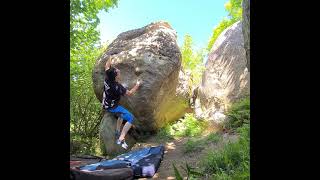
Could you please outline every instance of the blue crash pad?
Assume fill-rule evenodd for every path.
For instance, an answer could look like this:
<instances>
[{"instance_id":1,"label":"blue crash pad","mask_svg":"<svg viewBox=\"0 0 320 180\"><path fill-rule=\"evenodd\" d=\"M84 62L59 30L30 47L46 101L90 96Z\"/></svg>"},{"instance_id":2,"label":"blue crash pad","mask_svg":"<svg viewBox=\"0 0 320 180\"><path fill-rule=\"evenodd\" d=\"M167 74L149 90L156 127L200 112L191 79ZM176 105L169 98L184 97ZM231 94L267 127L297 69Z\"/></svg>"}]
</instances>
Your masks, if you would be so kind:
<instances>
[{"instance_id":1,"label":"blue crash pad","mask_svg":"<svg viewBox=\"0 0 320 180\"><path fill-rule=\"evenodd\" d=\"M120 165L127 166L131 166L131 163L127 161L119 160L104 160L106 161L102 161L98 163L87 165L79 169L81 170L94 171L96 170L98 166L102 166L110 169L114 166Z\"/></svg>"},{"instance_id":2,"label":"blue crash pad","mask_svg":"<svg viewBox=\"0 0 320 180\"><path fill-rule=\"evenodd\" d=\"M134 175L140 177L152 177L155 173L159 167L164 153L164 146L156 146L158 147L153 147L138 149L140 150L133 151L120 155L115 158L111 160L107 160L97 163L84 166L80 168L80 170L95 171L98 167L102 167L104 169L114 169L126 167L130 167L134 170Z\"/></svg>"}]
</instances>

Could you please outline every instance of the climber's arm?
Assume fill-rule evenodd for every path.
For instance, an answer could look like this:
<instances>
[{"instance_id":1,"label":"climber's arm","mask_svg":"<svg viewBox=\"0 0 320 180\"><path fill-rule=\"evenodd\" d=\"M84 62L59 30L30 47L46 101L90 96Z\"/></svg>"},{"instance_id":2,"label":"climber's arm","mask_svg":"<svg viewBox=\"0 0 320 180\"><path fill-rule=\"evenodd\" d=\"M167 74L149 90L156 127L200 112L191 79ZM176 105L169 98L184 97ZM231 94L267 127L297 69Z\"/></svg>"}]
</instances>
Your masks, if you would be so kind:
<instances>
[{"instance_id":1,"label":"climber's arm","mask_svg":"<svg viewBox=\"0 0 320 180\"><path fill-rule=\"evenodd\" d=\"M112 62L111 57L109 57L106 62L105 67L105 71L109 69L111 65L111 60Z\"/></svg>"},{"instance_id":2,"label":"climber's arm","mask_svg":"<svg viewBox=\"0 0 320 180\"><path fill-rule=\"evenodd\" d=\"M137 81L136 85L130 90L128 90L126 91L126 95L129 96L133 95L139 87L141 83L140 81Z\"/></svg>"}]
</instances>

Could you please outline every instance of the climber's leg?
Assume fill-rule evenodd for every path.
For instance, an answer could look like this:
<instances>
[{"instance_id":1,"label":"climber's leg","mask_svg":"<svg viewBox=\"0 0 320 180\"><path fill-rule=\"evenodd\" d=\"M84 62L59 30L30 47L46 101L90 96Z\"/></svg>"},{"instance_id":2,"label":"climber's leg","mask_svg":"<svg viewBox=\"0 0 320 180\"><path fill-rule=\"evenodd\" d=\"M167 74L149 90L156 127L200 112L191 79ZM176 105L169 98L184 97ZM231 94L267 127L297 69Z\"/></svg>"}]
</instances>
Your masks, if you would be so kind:
<instances>
[{"instance_id":1,"label":"climber's leg","mask_svg":"<svg viewBox=\"0 0 320 180\"><path fill-rule=\"evenodd\" d=\"M126 123L122 129L121 136L120 134L119 140L122 141L124 140L127 133L130 129L132 125L134 118L134 117L128 110L123 107L119 105L118 107L112 110L109 111L111 112L120 114L120 116L123 120L127 121Z\"/></svg>"},{"instance_id":2,"label":"climber's leg","mask_svg":"<svg viewBox=\"0 0 320 180\"><path fill-rule=\"evenodd\" d=\"M119 138L120 141L123 141L124 140L126 135L130 128L131 128L132 124L128 122L126 122L122 130L121 134Z\"/></svg>"}]
</instances>

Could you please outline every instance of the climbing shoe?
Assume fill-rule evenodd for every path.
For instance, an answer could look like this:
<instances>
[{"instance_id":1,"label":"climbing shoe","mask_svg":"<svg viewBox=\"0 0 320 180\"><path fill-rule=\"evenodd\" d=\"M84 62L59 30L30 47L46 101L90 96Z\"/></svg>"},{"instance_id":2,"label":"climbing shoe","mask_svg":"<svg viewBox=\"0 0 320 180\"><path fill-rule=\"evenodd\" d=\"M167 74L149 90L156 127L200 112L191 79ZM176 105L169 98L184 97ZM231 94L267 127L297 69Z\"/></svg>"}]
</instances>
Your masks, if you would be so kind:
<instances>
[{"instance_id":1,"label":"climbing shoe","mask_svg":"<svg viewBox=\"0 0 320 180\"><path fill-rule=\"evenodd\" d=\"M124 140L120 141L119 138L116 143L119 145L121 145L122 148L127 149L128 147L128 146Z\"/></svg>"}]
</instances>

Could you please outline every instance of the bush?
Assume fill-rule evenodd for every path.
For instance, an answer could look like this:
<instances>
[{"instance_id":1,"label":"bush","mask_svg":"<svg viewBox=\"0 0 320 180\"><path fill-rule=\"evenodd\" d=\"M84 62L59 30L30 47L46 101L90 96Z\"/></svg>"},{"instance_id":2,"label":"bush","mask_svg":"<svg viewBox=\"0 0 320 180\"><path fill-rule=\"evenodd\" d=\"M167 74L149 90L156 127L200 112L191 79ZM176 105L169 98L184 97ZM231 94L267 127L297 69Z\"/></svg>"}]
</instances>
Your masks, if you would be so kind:
<instances>
[{"instance_id":1,"label":"bush","mask_svg":"<svg viewBox=\"0 0 320 180\"><path fill-rule=\"evenodd\" d=\"M173 124L169 124L167 125L163 128L159 130L157 134L157 138L160 140L165 140L172 139L175 137L195 137L201 135L203 131L208 125L209 124L205 121L196 119L192 113L187 113L183 119L181 119Z\"/></svg>"},{"instance_id":2,"label":"bush","mask_svg":"<svg viewBox=\"0 0 320 180\"><path fill-rule=\"evenodd\" d=\"M201 163L204 173L212 174L215 179L249 179L249 160L250 162L249 153L249 144L250 138L249 129L249 125L245 125L239 129L240 137L239 141L233 143L229 143L225 145L223 149L219 150L211 151L202 159Z\"/></svg>"},{"instance_id":3,"label":"bush","mask_svg":"<svg viewBox=\"0 0 320 180\"><path fill-rule=\"evenodd\" d=\"M103 155L103 153L101 151L100 145L100 141L99 139L94 137L92 138L84 138L80 136L76 136L78 137L72 137L70 151L71 154L82 155Z\"/></svg>"},{"instance_id":4,"label":"bush","mask_svg":"<svg viewBox=\"0 0 320 180\"><path fill-rule=\"evenodd\" d=\"M212 142L216 143L220 141L221 139L221 135L217 133L212 133L207 137L207 140L208 142Z\"/></svg>"},{"instance_id":5,"label":"bush","mask_svg":"<svg viewBox=\"0 0 320 180\"><path fill-rule=\"evenodd\" d=\"M233 104L227 112L226 114L228 118L228 120L225 126L226 128L231 129L235 129L240 127L244 125L245 124L249 124L250 122L250 102L249 97L246 97Z\"/></svg>"},{"instance_id":6,"label":"bush","mask_svg":"<svg viewBox=\"0 0 320 180\"><path fill-rule=\"evenodd\" d=\"M158 131L157 135L157 139L160 140L169 140L173 139L172 130L170 126L171 125L168 125Z\"/></svg>"},{"instance_id":7,"label":"bush","mask_svg":"<svg viewBox=\"0 0 320 180\"><path fill-rule=\"evenodd\" d=\"M175 135L178 136L183 136L192 137L199 136L207 126L207 125L206 121L199 120L195 118L194 114L190 113L187 113L185 116L184 120L182 122L183 124L181 128L176 131ZM173 129L175 126L174 124ZM176 125L178 125L177 123Z\"/></svg>"}]
</instances>

